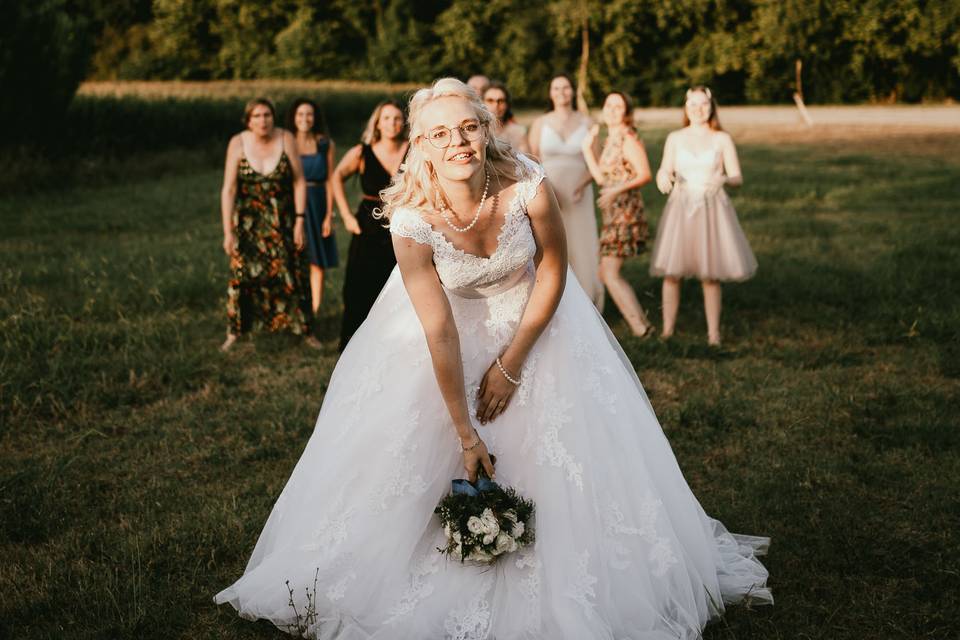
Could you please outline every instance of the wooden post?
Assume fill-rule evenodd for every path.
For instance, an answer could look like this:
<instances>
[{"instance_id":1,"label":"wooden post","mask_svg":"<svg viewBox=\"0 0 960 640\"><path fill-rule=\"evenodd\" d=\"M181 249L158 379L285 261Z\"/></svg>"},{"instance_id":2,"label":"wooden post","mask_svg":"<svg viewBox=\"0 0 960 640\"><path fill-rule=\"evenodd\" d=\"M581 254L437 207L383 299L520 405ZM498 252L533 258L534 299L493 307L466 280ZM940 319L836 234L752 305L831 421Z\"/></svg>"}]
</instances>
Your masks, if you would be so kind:
<instances>
[{"instance_id":1,"label":"wooden post","mask_svg":"<svg viewBox=\"0 0 960 640\"><path fill-rule=\"evenodd\" d=\"M580 64L577 76L577 95L580 111L589 115L589 108L585 96L585 87L587 86L588 78L589 44L589 13L585 0L580 1L581 25L581 57Z\"/></svg>"},{"instance_id":2,"label":"wooden post","mask_svg":"<svg viewBox=\"0 0 960 640\"><path fill-rule=\"evenodd\" d=\"M795 90L793 97L795 103L807 127L813 127L813 122L804 104L802 88L802 61L798 58L795 62L795 71L796 75L795 84Z\"/></svg>"}]
</instances>

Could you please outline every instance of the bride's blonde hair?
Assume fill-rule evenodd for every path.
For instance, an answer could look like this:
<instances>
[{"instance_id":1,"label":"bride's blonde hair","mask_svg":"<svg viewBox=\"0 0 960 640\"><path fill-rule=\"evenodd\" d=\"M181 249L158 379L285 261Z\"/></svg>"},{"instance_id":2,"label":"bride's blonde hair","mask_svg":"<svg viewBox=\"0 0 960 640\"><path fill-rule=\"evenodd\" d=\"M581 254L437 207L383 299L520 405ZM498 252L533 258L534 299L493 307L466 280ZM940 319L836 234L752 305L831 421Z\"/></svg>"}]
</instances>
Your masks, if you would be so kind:
<instances>
[{"instance_id":1,"label":"bride's blonde hair","mask_svg":"<svg viewBox=\"0 0 960 640\"><path fill-rule=\"evenodd\" d=\"M424 107L436 99L444 97L457 97L466 100L474 110L486 134L485 157L484 166L493 179L499 176L515 179L529 172L509 143L499 140L488 129L494 120L493 114L485 107L477 93L466 84L455 78L442 78L435 81L431 87L418 90L411 98L409 106L409 149L404 163L387 188L379 193L385 206L374 215L389 218L395 210L405 207L418 209L425 208L437 210L441 208L441 194L435 183L432 169L418 143L418 139L425 133L420 119Z\"/></svg>"}]
</instances>

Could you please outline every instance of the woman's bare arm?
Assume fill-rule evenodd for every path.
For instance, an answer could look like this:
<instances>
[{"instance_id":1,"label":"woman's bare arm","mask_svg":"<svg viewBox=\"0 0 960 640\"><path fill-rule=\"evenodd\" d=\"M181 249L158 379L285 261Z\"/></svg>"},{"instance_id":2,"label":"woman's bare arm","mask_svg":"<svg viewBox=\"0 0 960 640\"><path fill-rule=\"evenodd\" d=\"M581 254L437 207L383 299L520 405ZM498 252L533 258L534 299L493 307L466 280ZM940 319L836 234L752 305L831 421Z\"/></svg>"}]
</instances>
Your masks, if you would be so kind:
<instances>
[{"instance_id":1,"label":"woman's bare arm","mask_svg":"<svg viewBox=\"0 0 960 640\"><path fill-rule=\"evenodd\" d=\"M300 214L305 213L307 202L307 186L300 157L296 150L296 139L290 131L282 130L284 148L292 150L292 154L288 151L287 156L290 163L293 180L293 190L295 213ZM304 217L297 216L294 222L294 243L297 249L301 249L306 245Z\"/></svg>"},{"instance_id":2,"label":"woman's bare arm","mask_svg":"<svg viewBox=\"0 0 960 640\"><path fill-rule=\"evenodd\" d=\"M362 154L362 145L356 145L345 153L331 174L332 191L345 226L351 233L360 234L359 225L351 210L345 194L344 183L345 179L360 171L360 165Z\"/></svg>"},{"instance_id":3,"label":"woman's bare arm","mask_svg":"<svg viewBox=\"0 0 960 640\"><path fill-rule=\"evenodd\" d=\"M233 215L236 204L238 165L242 152L242 143L240 134L236 134L230 141L226 152L224 174L220 201L222 225L224 237L223 247L226 254L231 256L236 250L236 239L233 226Z\"/></svg>"},{"instance_id":4,"label":"woman's bare arm","mask_svg":"<svg viewBox=\"0 0 960 640\"><path fill-rule=\"evenodd\" d=\"M501 356L501 363L512 376L519 376L526 358L556 312L565 287L567 270L567 253L565 232L556 197L551 186L546 179L541 182L536 195L528 205L527 211L537 246L537 252L535 256L536 278L528 302L513 339ZM493 363L485 375L481 385L478 406L478 418L483 422L495 419L508 405L515 386L501 373L497 364Z\"/></svg>"},{"instance_id":5,"label":"woman's bare arm","mask_svg":"<svg viewBox=\"0 0 960 640\"><path fill-rule=\"evenodd\" d=\"M736 187L740 187L743 183L742 172L734 142L729 134L723 133L721 142L725 176L724 182L727 186Z\"/></svg>"},{"instance_id":6,"label":"woman's bare arm","mask_svg":"<svg viewBox=\"0 0 960 640\"><path fill-rule=\"evenodd\" d=\"M651 179L651 170L647 154L643 142L637 137L631 134L626 136L624 142L624 156L632 167L635 173L635 178L622 184L621 191L626 191L640 187L648 183Z\"/></svg>"},{"instance_id":7,"label":"woman's bare arm","mask_svg":"<svg viewBox=\"0 0 960 640\"><path fill-rule=\"evenodd\" d=\"M604 179L597 158L598 144L599 124L593 124L590 128L588 135L583 140L581 146L581 150L591 178L599 185L603 187Z\"/></svg>"},{"instance_id":8,"label":"woman's bare arm","mask_svg":"<svg viewBox=\"0 0 960 640\"><path fill-rule=\"evenodd\" d=\"M672 189L675 173L675 156L676 132L672 132L667 136L660 165L656 175L656 181L658 189L664 194L669 193Z\"/></svg>"},{"instance_id":9,"label":"woman's bare arm","mask_svg":"<svg viewBox=\"0 0 960 640\"><path fill-rule=\"evenodd\" d=\"M332 220L334 217L333 209L334 199L333 189L334 190L332 175L335 173L329 169L335 167L334 163L336 156L336 147L333 140L329 139L327 155L327 165L328 169L326 183L326 198L327 212L326 217Z\"/></svg>"},{"instance_id":10,"label":"woman's bare arm","mask_svg":"<svg viewBox=\"0 0 960 640\"><path fill-rule=\"evenodd\" d=\"M542 126L542 116L535 119L531 125L527 139L530 152L533 156L539 160L540 154L540 138Z\"/></svg>"},{"instance_id":11,"label":"woman's bare arm","mask_svg":"<svg viewBox=\"0 0 960 640\"><path fill-rule=\"evenodd\" d=\"M469 447L479 440L469 417L466 399L459 336L448 299L443 291L434 265L432 248L421 244L412 239L394 235L393 244L404 285L423 328L439 388L463 447ZM479 445L464 451L464 463L470 481L476 480L478 467L482 464L486 472L492 477L494 471L484 444L480 441Z\"/></svg>"}]
</instances>

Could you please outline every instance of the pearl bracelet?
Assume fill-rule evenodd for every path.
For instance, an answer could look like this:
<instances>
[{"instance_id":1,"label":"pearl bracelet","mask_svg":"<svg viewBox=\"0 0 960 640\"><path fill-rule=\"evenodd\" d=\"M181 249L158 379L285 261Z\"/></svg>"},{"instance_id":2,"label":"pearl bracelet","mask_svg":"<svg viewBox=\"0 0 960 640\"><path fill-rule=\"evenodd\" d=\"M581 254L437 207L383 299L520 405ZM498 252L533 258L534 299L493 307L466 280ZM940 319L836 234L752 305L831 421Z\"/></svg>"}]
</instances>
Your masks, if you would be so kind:
<instances>
[{"instance_id":1,"label":"pearl bracelet","mask_svg":"<svg viewBox=\"0 0 960 640\"><path fill-rule=\"evenodd\" d=\"M509 374L502 364L500 356L496 357L496 363L502 374L506 380L515 386L519 386L521 381L519 378L515 379Z\"/></svg>"}]
</instances>

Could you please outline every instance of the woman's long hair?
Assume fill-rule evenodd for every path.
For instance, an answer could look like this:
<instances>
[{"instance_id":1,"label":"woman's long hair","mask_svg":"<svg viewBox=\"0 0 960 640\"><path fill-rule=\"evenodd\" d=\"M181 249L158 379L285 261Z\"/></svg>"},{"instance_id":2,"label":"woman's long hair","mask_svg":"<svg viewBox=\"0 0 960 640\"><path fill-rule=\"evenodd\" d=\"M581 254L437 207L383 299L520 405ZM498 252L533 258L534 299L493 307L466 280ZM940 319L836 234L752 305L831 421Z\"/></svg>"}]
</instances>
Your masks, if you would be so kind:
<instances>
[{"instance_id":1,"label":"woman's long hair","mask_svg":"<svg viewBox=\"0 0 960 640\"><path fill-rule=\"evenodd\" d=\"M419 140L424 132L421 117L424 107L436 99L444 97L459 97L469 102L486 133L485 157L484 168L493 176L502 176L512 180L527 174L528 170L515 151L506 143L499 140L488 131L495 117L484 105L475 91L460 80L453 78L443 78L435 81L431 87L418 90L409 101L409 149L404 163L387 188L379 193L385 207L375 215L389 218L395 210L405 207L417 209L425 208L437 210L441 208L441 195L420 145L428 143Z\"/></svg>"},{"instance_id":2,"label":"woman's long hair","mask_svg":"<svg viewBox=\"0 0 960 640\"><path fill-rule=\"evenodd\" d=\"M685 103L690 97L692 93L699 92L703 92L710 101L711 108L708 122L708 126L715 131L722 131L722 127L719 120L718 114L717 103L710 89L704 85L698 85L688 89L685 95ZM690 126L690 121L684 104L683 111L683 127Z\"/></svg>"},{"instance_id":3,"label":"woman's long hair","mask_svg":"<svg viewBox=\"0 0 960 640\"><path fill-rule=\"evenodd\" d=\"M298 97L293 102L289 108L286 115L286 126L289 131L296 135L297 129L295 122L296 113L300 106L304 105L308 105L313 109L314 115L314 123L311 132L318 139L329 134L324 116L316 102L305 97Z\"/></svg>"},{"instance_id":4,"label":"woman's long hair","mask_svg":"<svg viewBox=\"0 0 960 640\"><path fill-rule=\"evenodd\" d=\"M406 117L403 107L396 101L391 99L380 102L374 109L361 136L362 143L369 145L378 142L381 138L381 134L377 125L382 112L385 107L390 106L394 107L405 115L405 127L409 127L409 121Z\"/></svg>"}]
</instances>

